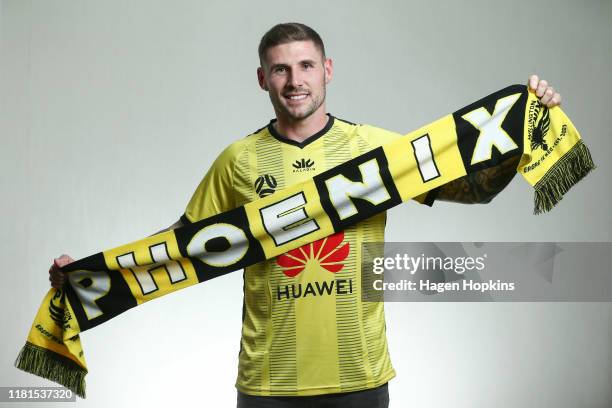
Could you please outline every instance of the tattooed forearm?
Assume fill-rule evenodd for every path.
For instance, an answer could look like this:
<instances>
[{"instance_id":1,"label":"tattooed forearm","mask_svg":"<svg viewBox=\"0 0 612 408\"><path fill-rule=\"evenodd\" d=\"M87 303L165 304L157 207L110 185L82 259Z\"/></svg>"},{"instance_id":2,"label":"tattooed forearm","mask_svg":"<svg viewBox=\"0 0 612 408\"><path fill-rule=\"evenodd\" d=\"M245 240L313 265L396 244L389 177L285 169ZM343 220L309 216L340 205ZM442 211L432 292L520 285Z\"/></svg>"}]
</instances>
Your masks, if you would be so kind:
<instances>
[{"instance_id":1,"label":"tattooed forearm","mask_svg":"<svg viewBox=\"0 0 612 408\"><path fill-rule=\"evenodd\" d=\"M444 201L449 201L469 204L480 203L488 203L504 188L508 185L516 173L517 166L520 159L520 154L507 159L500 164L494 167L481 170L452 181L440 187L436 199Z\"/></svg>"}]
</instances>

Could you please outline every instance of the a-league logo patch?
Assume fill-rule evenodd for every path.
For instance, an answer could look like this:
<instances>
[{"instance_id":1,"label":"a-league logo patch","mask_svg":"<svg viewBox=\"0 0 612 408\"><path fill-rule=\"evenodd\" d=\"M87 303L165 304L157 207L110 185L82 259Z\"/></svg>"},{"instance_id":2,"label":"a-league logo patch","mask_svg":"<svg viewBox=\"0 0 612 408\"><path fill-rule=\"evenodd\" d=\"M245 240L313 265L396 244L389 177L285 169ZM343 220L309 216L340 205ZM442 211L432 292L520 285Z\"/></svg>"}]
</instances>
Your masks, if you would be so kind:
<instances>
[{"instance_id":1,"label":"a-league logo patch","mask_svg":"<svg viewBox=\"0 0 612 408\"><path fill-rule=\"evenodd\" d=\"M274 193L277 186L277 182L274 176L268 174L264 174L256 179L254 186L256 192L260 198L262 198L271 194Z\"/></svg>"}]
</instances>

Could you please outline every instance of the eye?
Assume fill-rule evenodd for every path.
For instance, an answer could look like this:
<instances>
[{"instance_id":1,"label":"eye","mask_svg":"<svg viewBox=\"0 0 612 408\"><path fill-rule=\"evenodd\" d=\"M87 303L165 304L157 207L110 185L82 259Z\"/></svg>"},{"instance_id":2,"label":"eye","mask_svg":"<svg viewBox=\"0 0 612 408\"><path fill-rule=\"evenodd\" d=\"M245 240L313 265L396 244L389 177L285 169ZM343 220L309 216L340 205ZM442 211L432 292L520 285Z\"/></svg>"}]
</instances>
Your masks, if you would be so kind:
<instances>
[{"instance_id":1,"label":"eye","mask_svg":"<svg viewBox=\"0 0 612 408\"><path fill-rule=\"evenodd\" d=\"M303 63L303 67L307 69L312 68L313 66L312 64L307 62L308 63Z\"/></svg>"},{"instance_id":2,"label":"eye","mask_svg":"<svg viewBox=\"0 0 612 408\"><path fill-rule=\"evenodd\" d=\"M275 73L282 73L286 72L286 67L278 66L280 67L276 67L274 70Z\"/></svg>"}]
</instances>

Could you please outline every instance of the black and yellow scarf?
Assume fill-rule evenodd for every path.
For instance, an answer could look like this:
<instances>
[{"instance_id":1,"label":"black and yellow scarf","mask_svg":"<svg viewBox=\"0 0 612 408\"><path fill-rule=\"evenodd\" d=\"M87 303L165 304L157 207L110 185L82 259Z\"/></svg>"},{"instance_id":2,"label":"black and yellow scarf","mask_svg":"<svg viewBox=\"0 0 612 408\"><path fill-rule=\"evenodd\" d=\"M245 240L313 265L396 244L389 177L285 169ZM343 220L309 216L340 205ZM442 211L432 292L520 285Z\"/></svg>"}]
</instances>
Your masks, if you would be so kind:
<instances>
[{"instance_id":1,"label":"black and yellow scarf","mask_svg":"<svg viewBox=\"0 0 612 408\"><path fill-rule=\"evenodd\" d=\"M106 321L139 304L273 257L346 228L373 215L467 175L496 166L512 157L520 158L517 170L535 189L535 214L550 210L570 188L594 168L590 154L572 123L559 107L548 109L524 85L514 85L503 89L381 147L377 148L303 182L230 211L169 231L83 258L63 268L70 280L63 290L50 289L38 311L26 342L15 363L18 368L62 384L84 398L86 366L79 334Z\"/></svg>"}]
</instances>

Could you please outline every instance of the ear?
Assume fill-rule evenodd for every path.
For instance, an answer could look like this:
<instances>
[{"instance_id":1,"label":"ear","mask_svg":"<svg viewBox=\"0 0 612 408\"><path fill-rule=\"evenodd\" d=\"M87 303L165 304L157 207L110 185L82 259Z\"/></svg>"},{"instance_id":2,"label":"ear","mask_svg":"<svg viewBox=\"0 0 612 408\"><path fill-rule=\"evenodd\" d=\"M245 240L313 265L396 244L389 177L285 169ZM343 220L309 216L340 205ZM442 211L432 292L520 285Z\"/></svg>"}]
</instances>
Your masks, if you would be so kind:
<instances>
[{"instance_id":1,"label":"ear","mask_svg":"<svg viewBox=\"0 0 612 408\"><path fill-rule=\"evenodd\" d=\"M264 71L262 67L259 67L258 66L257 71L258 82L261 89L267 91L269 90L266 84Z\"/></svg>"},{"instance_id":2,"label":"ear","mask_svg":"<svg viewBox=\"0 0 612 408\"><path fill-rule=\"evenodd\" d=\"M325 79L325 83L328 84L331 80L333 76L333 62L330 58L326 58L324 62Z\"/></svg>"}]
</instances>

